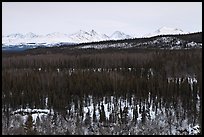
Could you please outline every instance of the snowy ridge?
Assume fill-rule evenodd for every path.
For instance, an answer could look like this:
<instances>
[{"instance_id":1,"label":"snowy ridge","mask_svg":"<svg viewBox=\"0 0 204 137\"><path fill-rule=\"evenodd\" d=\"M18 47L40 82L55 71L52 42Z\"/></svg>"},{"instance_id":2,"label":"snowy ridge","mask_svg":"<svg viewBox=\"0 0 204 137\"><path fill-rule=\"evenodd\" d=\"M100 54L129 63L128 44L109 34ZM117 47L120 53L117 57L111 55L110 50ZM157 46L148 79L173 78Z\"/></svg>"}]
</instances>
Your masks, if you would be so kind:
<instances>
[{"instance_id":1,"label":"snowy ridge","mask_svg":"<svg viewBox=\"0 0 204 137\"><path fill-rule=\"evenodd\" d=\"M87 32L85 31L81 30L77 32L72 34L66 34L58 32L51 33L46 35L38 35L31 32L24 34L17 33L15 34L11 34L6 36L2 36L2 43L3 47L9 46L12 45L27 45L31 43L34 44L40 44L45 46L48 45L53 45L59 43L80 43L91 42L108 40L115 39L124 39L131 38L131 36L119 31L114 32L111 36L107 36L106 34L102 34L98 33L94 30L89 31L91 32Z\"/></svg>"}]
</instances>

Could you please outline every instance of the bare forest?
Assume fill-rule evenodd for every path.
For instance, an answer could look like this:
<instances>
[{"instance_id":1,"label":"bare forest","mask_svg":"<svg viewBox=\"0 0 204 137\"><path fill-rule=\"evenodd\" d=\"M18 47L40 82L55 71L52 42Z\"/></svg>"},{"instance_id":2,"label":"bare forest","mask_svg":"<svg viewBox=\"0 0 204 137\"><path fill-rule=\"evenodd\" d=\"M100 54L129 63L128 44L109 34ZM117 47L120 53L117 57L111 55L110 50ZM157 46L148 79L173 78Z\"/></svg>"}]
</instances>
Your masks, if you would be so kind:
<instances>
[{"instance_id":1,"label":"bare forest","mask_svg":"<svg viewBox=\"0 0 204 137\"><path fill-rule=\"evenodd\" d=\"M182 49L178 50L158 49L111 49L107 48L102 50L92 49L75 49L65 50L61 49L50 52L43 52L49 50L44 49L11 53L2 52L2 134L8 134L12 135L17 134L36 134L38 135L51 134L100 135L108 134L113 135L166 135L201 134L202 104L202 49Z\"/></svg>"}]
</instances>

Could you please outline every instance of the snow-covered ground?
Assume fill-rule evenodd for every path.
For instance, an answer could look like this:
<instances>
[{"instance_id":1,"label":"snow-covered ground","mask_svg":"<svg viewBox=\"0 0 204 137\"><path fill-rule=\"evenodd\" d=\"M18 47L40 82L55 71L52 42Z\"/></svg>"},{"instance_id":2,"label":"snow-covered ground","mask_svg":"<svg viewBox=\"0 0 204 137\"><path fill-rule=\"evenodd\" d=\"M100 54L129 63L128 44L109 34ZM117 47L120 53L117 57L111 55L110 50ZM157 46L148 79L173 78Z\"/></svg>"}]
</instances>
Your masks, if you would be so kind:
<instances>
[{"instance_id":1,"label":"snow-covered ground","mask_svg":"<svg viewBox=\"0 0 204 137\"><path fill-rule=\"evenodd\" d=\"M160 38L155 38L152 40L144 42L132 43L118 43L100 44L90 44L83 46L77 47L80 48L85 49L92 48L96 49L113 48L131 48L136 47L148 48L148 47L152 48L169 49L181 49L181 48L185 49L194 48L198 48L198 47L202 48L202 43L191 42L187 42L183 40L181 40L175 37L158 37Z\"/></svg>"},{"instance_id":2,"label":"snow-covered ground","mask_svg":"<svg viewBox=\"0 0 204 137\"><path fill-rule=\"evenodd\" d=\"M27 119L29 113L30 115L31 113L34 122L36 122L37 117L39 117L41 119L42 116L46 115L50 114L48 115L53 115L54 113L52 108L51 110L45 109L31 109L29 108L23 109L22 108L17 110L11 113L14 115L17 115L22 116L23 122L25 123Z\"/></svg>"}]
</instances>

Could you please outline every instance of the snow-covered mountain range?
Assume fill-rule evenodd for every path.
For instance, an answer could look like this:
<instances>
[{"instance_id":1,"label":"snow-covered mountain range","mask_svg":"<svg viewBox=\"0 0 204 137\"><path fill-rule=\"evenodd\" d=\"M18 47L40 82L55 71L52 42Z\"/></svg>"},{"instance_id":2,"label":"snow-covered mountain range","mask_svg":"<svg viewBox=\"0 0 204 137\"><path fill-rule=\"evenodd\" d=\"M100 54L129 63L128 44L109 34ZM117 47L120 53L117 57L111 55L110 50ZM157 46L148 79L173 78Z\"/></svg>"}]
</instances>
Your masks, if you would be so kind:
<instances>
[{"instance_id":1,"label":"snow-covered mountain range","mask_svg":"<svg viewBox=\"0 0 204 137\"><path fill-rule=\"evenodd\" d=\"M101 41L112 40L132 39L137 37L131 36L120 31L116 31L110 35L103 34L99 33L94 30L88 31L79 30L78 32L70 34L68 34L57 32L52 33L45 35L38 35L31 32L25 34L17 33L4 36L2 36L2 50L21 50L35 48L41 46L48 47L59 46L63 43L67 45L74 44L85 43ZM143 36L144 37L151 37L160 35L177 34L187 34L190 32L186 32L178 28L161 27L152 33L150 33ZM118 43L120 48L122 43Z\"/></svg>"},{"instance_id":2,"label":"snow-covered mountain range","mask_svg":"<svg viewBox=\"0 0 204 137\"><path fill-rule=\"evenodd\" d=\"M46 35L38 35L31 32L25 34L15 33L17 34L12 34L5 36L2 37L2 43L4 46L9 45L15 45L34 44L42 44L46 45L59 43L63 42L70 43L80 43L97 41L112 40L126 39L131 38L131 36L119 31L115 31L111 36L104 34L97 33L96 31L92 30L90 32L86 32L86 31L81 30L77 32L72 34L66 34L58 32L51 33Z\"/></svg>"}]
</instances>

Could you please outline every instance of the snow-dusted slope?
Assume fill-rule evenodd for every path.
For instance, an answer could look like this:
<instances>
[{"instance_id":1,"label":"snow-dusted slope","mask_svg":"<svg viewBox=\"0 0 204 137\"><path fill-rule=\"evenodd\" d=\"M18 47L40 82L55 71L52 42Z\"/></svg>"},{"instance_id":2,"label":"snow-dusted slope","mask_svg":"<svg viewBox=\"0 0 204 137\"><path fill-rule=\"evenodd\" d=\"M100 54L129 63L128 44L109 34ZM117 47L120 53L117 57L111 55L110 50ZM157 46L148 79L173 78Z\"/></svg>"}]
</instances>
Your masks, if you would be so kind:
<instances>
[{"instance_id":1,"label":"snow-dusted slope","mask_svg":"<svg viewBox=\"0 0 204 137\"><path fill-rule=\"evenodd\" d=\"M152 33L147 34L142 37L150 37L160 35L176 34L186 34L190 32L186 32L181 29L177 28L163 27L161 28L160 28Z\"/></svg>"},{"instance_id":2,"label":"snow-dusted slope","mask_svg":"<svg viewBox=\"0 0 204 137\"><path fill-rule=\"evenodd\" d=\"M184 40L177 37L171 36L161 36L152 38L148 39L144 39L139 41L124 41L112 43L113 42L108 42L104 44L105 43L90 43L76 47L79 48L85 49L88 48L102 49L107 48L151 48L168 49L181 49L198 48L202 48L202 43L191 41Z\"/></svg>"}]
</instances>

